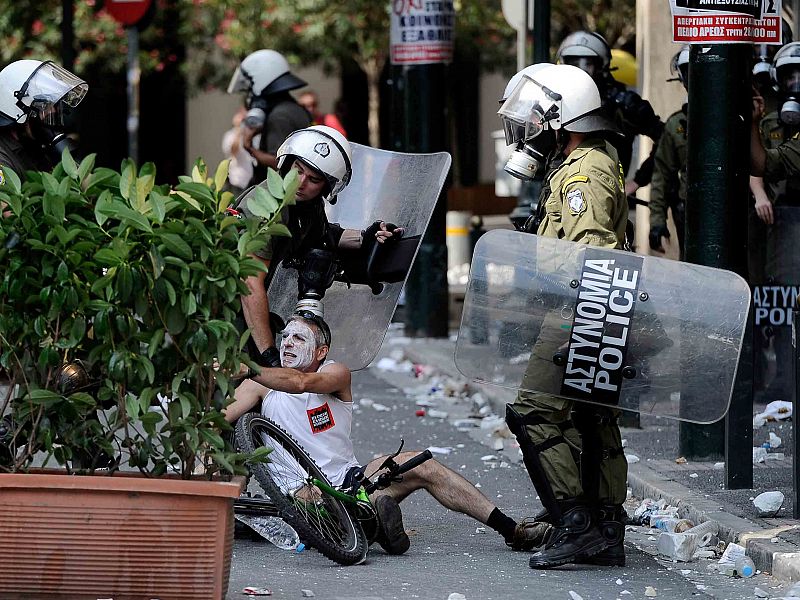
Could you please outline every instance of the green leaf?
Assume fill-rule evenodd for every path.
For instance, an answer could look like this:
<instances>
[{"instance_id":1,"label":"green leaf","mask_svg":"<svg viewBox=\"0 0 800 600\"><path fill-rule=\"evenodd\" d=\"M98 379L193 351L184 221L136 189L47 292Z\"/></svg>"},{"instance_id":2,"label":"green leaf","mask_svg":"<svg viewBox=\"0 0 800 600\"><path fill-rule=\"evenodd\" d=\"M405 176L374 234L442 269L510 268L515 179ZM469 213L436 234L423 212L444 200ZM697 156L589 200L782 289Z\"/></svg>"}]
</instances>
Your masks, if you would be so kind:
<instances>
[{"instance_id":1,"label":"green leaf","mask_svg":"<svg viewBox=\"0 0 800 600\"><path fill-rule=\"evenodd\" d=\"M281 223L273 223L267 228L267 232L269 235L278 236L291 237L291 232L285 224Z\"/></svg>"},{"instance_id":2,"label":"green leaf","mask_svg":"<svg viewBox=\"0 0 800 600\"><path fill-rule=\"evenodd\" d=\"M149 199L153 215L157 223L163 223L166 213L166 202L170 199L157 192L151 192Z\"/></svg>"},{"instance_id":3,"label":"green leaf","mask_svg":"<svg viewBox=\"0 0 800 600\"><path fill-rule=\"evenodd\" d=\"M192 248L179 236L175 234L163 232L159 232L159 237L168 249L186 260L191 260L193 256Z\"/></svg>"},{"instance_id":4,"label":"green leaf","mask_svg":"<svg viewBox=\"0 0 800 600\"><path fill-rule=\"evenodd\" d=\"M42 179L42 183L47 194L54 194L54 195L58 193L58 181L51 173L45 172L41 172Z\"/></svg>"},{"instance_id":5,"label":"green leaf","mask_svg":"<svg viewBox=\"0 0 800 600\"><path fill-rule=\"evenodd\" d=\"M101 248L94 256L94 260L101 265L106 266L116 266L122 263L123 259L119 254L112 250L107 248Z\"/></svg>"},{"instance_id":6,"label":"green leaf","mask_svg":"<svg viewBox=\"0 0 800 600\"><path fill-rule=\"evenodd\" d=\"M130 266L127 264L122 264L118 269L116 275L116 289L122 302L127 302L133 290L133 280Z\"/></svg>"},{"instance_id":7,"label":"green leaf","mask_svg":"<svg viewBox=\"0 0 800 600\"><path fill-rule=\"evenodd\" d=\"M147 233L152 233L152 228L147 218L142 214L126 206L117 203L113 206L117 212L116 216L123 225L131 226Z\"/></svg>"},{"instance_id":8,"label":"green leaf","mask_svg":"<svg viewBox=\"0 0 800 600\"><path fill-rule=\"evenodd\" d=\"M64 148L62 152L61 163L63 167L66 174L71 178L75 180L79 180L79 175L78 166L71 154L68 148Z\"/></svg>"},{"instance_id":9,"label":"green leaf","mask_svg":"<svg viewBox=\"0 0 800 600\"><path fill-rule=\"evenodd\" d=\"M167 309L166 316L166 324L170 334L172 335L176 335L182 332L186 326L186 318L179 306L171 306Z\"/></svg>"},{"instance_id":10,"label":"green leaf","mask_svg":"<svg viewBox=\"0 0 800 600\"><path fill-rule=\"evenodd\" d=\"M146 206L145 201L153 188L155 183L155 174L150 174L143 177L138 177L136 185L136 202L135 207L140 212L144 212L145 206Z\"/></svg>"},{"instance_id":11,"label":"green leaf","mask_svg":"<svg viewBox=\"0 0 800 600\"><path fill-rule=\"evenodd\" d=\"M269 167L267 177L267 188L272 196L277 199L282 199L284 196L284 182L280 175L276 171Z\"/></svg>"},{"instance_id":12,"label":"green leaf","mask_svg":"<svg viewBox=\"0 0 800 600\"><path fill-rule=\"evenodd\" d=\"M181 410L181 416L185 419L192 415L192 406L190 400L181 394L179 398Z\"/></svg>"},{"instance_id":13,"label":"green leaf","mask_svg":"<svg viewBox=\"0 0 800 600\"><path fill-rule=\"evenodd\" d=\"M84 336L86 332L86 322L84 318L79 316L74 319L71 327L69 336L71 340L75 342L70 345L73 347L82 341Z\"/></svg>"},{"instance_id":14,"label":"green leaf","mask_svg":"<svg viewBox=\"0 0 800 600\"><path fill-rule=\"evenodd\" d=\"M97 223L102 226L108 218L113 202L112 193L108 190L104 190L97 199L95 205L95 218Z\"/></svg>"},{"instance_id":15,"label":"green leaf","mask_svg":"<svg viewBox=\"0 0 800 600\"><path fill-rule=\"evenodd\" d=\"M189 183L180 183L175 189L190 195L192 197L207 203L215 204L215 201L211 192L207 186L203 183L195 182Z\"/></svg>"},{"instance_id":16,"label":"green leaf","mask_svg":"<svg viewBox=\"0 0 800 600\"><path fill-rule=\"evenodd\" d=\"M296 201L296 193L300 183L299 177L297 171L291 168L284 180L284 193L283 197L284 201L284 205L294 205Z\"/></svg>"},{"instance_id":17,"label":"green leaf","mask_svg":"<svg viewBox=\"0 0 800 600\"><path fill-rule=\"evenodd\" d=\"M119 185L119 191L123 198L130 201L131 199L132 188L135 184L135 168L133 162L129 160L123 161L124 167L121 174Z\"/></svg>"},{"instance_id":18,"label":"green leaf","mask_svg":"<svg viewBox=\"0 0 800 600\"><path fill-rule=\"evenodd\" d=\"M47 408L50 407L59 402L64 398L61 395L49 390L41 389L37 389L31 391L27 398L33 404Z\"/></svg>"},{"instance_id":19,"label":"green leaf","mask_svg":"<svg viewBox=\"0 0 800 600\"><path fill-rule=\"evenodd\" d=\"M182 307L187 317L192 315L196 312L197 308L196 300L194 293L189 292L182 298Z\"/></svg>"},{"instance_id":20,"label":"green leaf","mask_svg":"<svg viewBox=\"0 0 800 600\"><path fill-rule=\"evenodd\" d=\"M228 176L230 160L226 159L219 163L216 171L214 180L215 190L219 192L222 190L226 180Z\"/></svg>"},{"instance_id":21,"label":"green leaf","mask_svg":"<svg viewBox=\"0 0 800 600\"><path fill-rule=\"evenodd\" d=\"M266 219L271 218L279 208L279 202L273 197L263 187L257 187L248 200L248 208L253 215Z\"/></svg>"},{"instance_id":22,"label":"green leaf","mask_svg":"<svg viewBox=\"0 0 800 600\"><path fill-rule=\"evenodd\" d=\"M160 350L162 344L165 336L164 330L159 328L154 331L152 336L148 343L148 347L147 354L149 358L152 358L158 350Z\"/></svg>"},{"instance_id":23,"label":"green leaf","mask_svg":"<svg viewBox=\"0 0 800 600\"><path fill-rule=\"evenodd\" d=\"M161 254L156 246L151 245L149 255L153 269L154 279L158 279L164 271L165 265L164 260Z\"/></svg>"},{"instance_id":24,"label":"green leaf","mask_svg":"<svg viewBox=\"0 0 800 600\"><path fill-rule=\"evenodd\" d=\"M64 197L55 193L45 193L42 202L43 213L52 217L58 222L63 222L65 217L65 212Z\"/></svg>"},{"instance_id":25,"label":"green leaf","mask_svg":"<svg viewBox=\"0 0 800 600\"><path fill-rule=\"evenodd\" d=\"M199 431L200 436L203 440L211 445L216 448L224 448L224 442L222 438L219 434L212 430L208 429L200 428Z\"/></svg>"},{"instance_id":26,"label":"green leaf","mask_svg":"<svg viewBox=\"0 0 800 600\"><path fill-rule=\"evenodd\" d=\"M80 165L78 169L78 179L81 183L86 179L86 175L87 176L94 166L96 157L94 153L87 156L82 160Z\"/></svg>"},{"instance_id":27,"label":"green leaf","mask_svg":"<svg viewBox=\"0 0 800 600\"><path fill-rule=\"evenodd\" d=\"M16 194L19 194L21 190L21 182L19 176L12 169L7 166L3 166L0 172L2 172L4 180L4 186L9 186L12 191ZM15 214L19 214L17 211Z\"/></svg>"},{"instance_id":28,"label":"green leaf","mask_svg":"<svg viewBox=\"0 0 800 600\"><path fill-rule=\"evenodd\" d=\"M155 377L155 369L153 363L147 358L140 355L137 359L143 367L146 373L147 377L148 383L153 384Z\"/></svg>"}]
</instances>

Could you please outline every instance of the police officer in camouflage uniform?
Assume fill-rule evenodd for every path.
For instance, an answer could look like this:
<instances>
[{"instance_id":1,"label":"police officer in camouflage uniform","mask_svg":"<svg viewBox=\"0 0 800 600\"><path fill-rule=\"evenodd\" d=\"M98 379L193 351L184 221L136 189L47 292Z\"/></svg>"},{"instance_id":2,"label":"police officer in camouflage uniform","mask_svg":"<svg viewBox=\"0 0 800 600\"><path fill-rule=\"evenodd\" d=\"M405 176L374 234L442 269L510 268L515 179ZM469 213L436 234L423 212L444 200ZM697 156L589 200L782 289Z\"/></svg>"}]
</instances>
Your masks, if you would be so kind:
<instances>
[{"instance_id":1,"label":"police officer in camouflage uniform","mask_svg":"<svg viewBox=\"0 0 800 600\"><path fill-rule=\"evenodd\" d=\"M751 175L763 178L766 198L756 196L755 213L766 229L765 235L766 241L750 258L751 282L757 284L800 285L800 262L796 250L800 235L800 41L783 46L775 55L771 73L778 90L778 110L764 116L764 99L759 96L754 99L753 126L751 136ZM767 400L787 397L791 389L791 339L789 327L779 325L773 328L776 360L776 375L764 392Z\"/></svg>"},{"instance_id":2,"label":"police officer in camouflage uniform","mask_svg":"<svg viewBox=\"0 0 800 600\"><path fill-rule=\"evenodd\" d=\"M684 242L685 220L687 145L687 119L688 103L684 103L679 111L674 112L667 120L664 131L656 148L654 168L650 194L650 230L649 241L651 249L663 253L662 237L671 237L667 228L667 208L671 209L680 247L681 259L685 258L685 246ZM689 45L685 45L671 60L671 70L688 92Z\"/></svg>"},{"instance_id":3,"label":"police officer in camouflage uniform","mask_svg":"<svg viewBox=\"0 0 800 600\"><path fill-rule=\"evenodd\" d=\"M499 111L509 143L518 144L510 162L520 166L527 154L535 170L542 167L542 156L547 158L545 182L540 199L541 219L536 232L540 235L609 248L624 248L628 212L622 168L615 148L601 137L616 128L603 114L599 92L590 75L571 65L555 65L538 70L532 78L524 76ZM506 421L519 442L525 465L548 515L528 524L534 529L544 518L552 524L543 540L545 545L531 556L530 567L540 569L576 562L612 565L624 565L623 543L627 468L617 421L618 411L602 407L575 405L572 401L540 393L520 392L514 404L507 407ZM547 389L542 380L561 377L564 371L554 365L552 357L563 337L558 326L560 319L556 314L545 317L523 380L523 389ZM580 468L574 454L578 449L573 440L580 439Z\"/></svg>"},{"instance_id":4,"label":"police officer in camouflage uniform","mask_svg":"<svg viewBox=\"0 0 800 600\"><path fill-rule=\"evenodd\" d=\"M648 185L652 178L655 147L663 131L664 125L648 101L642 99L640 95L615 80L610 72L611 54L610 47L604 38L595 32L577 31L567 36L558 48L556 62L576 66L587 72L595 82L601 96L604 114L622 132L623 136L614 138L613 142L627 177L631 164L633 143L637 135L645 135L653 140L653 149L650 155L639 167L633 178L626 185L626 194L634 194L639 187Z\"/></svg>"}]
</instances>

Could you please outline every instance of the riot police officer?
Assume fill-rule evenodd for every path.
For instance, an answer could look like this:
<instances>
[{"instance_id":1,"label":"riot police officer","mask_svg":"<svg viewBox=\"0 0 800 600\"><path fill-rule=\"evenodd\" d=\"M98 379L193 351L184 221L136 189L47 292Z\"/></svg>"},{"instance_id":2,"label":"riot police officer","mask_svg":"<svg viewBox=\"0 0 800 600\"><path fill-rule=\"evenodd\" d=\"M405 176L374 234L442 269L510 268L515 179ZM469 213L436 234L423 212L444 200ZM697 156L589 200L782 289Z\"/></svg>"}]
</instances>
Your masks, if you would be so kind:
<instances>
[{"instance_id":1,"label":"riot police officer","mask_svg":"<svg viewBox=\"0 0 800 600\"><path fill-rule=\"evenodd\" d=\"M680 247L681 257L684 257L685 206L686 196L687 130L688 99L679 110L668 117L663 133L656 148L650 196L650 228L649 241L651 249L664 253L662 238L670 236L667 226L667 208L671 209ZM688 92L689 45L685 45L671 60L671 70L673 75Z\"/></svg>"},{"instance_id":2,"label":"riot police officer","mask_svg":"<svg viewBox=\"0 0 800 600\"><path fill-rule=\"evenodd\" d=\"M244 120L244 131L242 147L253 156L257 163L251 185L263 181L266 177L268 167L277 168L277 149L292 132L310 126L311 122L308 112L296 102L289 91L305 86L306 82L292 74L285 58L275 50L263 49L252 53L243 60L235 72L228 86L228 94L245 92L248 112ZM254 138L260 135L257 145L254 145Z\"/></svg>"},{"instance_id":3,"label":"riot police officer","mask_svg":"<svg viewBox=\"0 0 800 600\"><path fill-rule=\"evenodd\" d=\"M598 33L586 31L577 31L567 36L558 48L556 62L579 67L591 76L599 90L605 115L622 132L624 139L615 137L612 141L617 151L626 175L629 173L634 139L638 135L645 135L653 141L653 150L650 155L639 167L633 178L626 185L626 194L634 194L637 188L650 184L652 174L655 148L663 130L664 125L656 114L648 101L642 99L640 95L613 79L610 71L611 57L610 47L604 38Z\"/></svg>"},{"instance_id":4,"label":"riot police officer","mask_svg":"<svg viewBox=\"0 0 800 600\"><path fill-rule=\"evenodd\" d=\"M755 284L800 285L800 263L796 258L796 248L800 235L800 42L793 42L784 46L776 53L772 63L771 76L777 91L777 110L764 116L764 101L761 96L754 98L753 126L751 133L751 175L763 178L765 197L756 196L755 217L751 219L750 241L761 239L761 243L750 256L751 282ZM775 376L763 392L766 400L787 397L791 388L791 333L785 323L762 323L773 334L772 341L775 352ZM764 228L759 236L754 225L760 225Z\"/></svg>"},{"instance_id":5,"label":"riot police officer","mask_svg":"<svg viewBox=\"0 0 800 600\"><path fill-rule=\"evenodd\" d=\"M517 144L514 161L521 164L526 155L531 159L532 171L542 167L539 157L546 156L546 174L540 202L542 217L536 232L540 235L609 248L624 247L628 212L622 169L615 148L602 137L617 128L603 114L600 93L590 75L571 65L556 65L538 70L533 78L524 76L499 111L509 140ZM507 409L506 419L521 447L525 465L552 525L544 546L530 557L531 568L549 568L572 562L593 562L597 564L624 564L624 508L627 468L622 450L616 410L582 405L573 407L574 402L550 395L522 391ZM562 338L557 314L551 323L546 316L533 350L521 387L526 390L544 389L540 378L560 377L551 358ZM578 433L581 441L580 468L573 454Z\"/></svg>"},{"instance_id":6,"label":"riot police officer","mask_svg":"<svg viewBox=\"0 0 800 600\"><path fill-rule=\"evenodd\" d=\"M333 280L335 259L343 251L356 251L363 256L372 243L383 243L392 238L399 239L403 231L379 220L363 231L347 229L328 221L325 211L325 202L336 203L338 194L350 183L352 175L352 154L349 142L341 133L327 126L317 125L298 130L289 135L276 152L278 171L284 176L292 169L297 170L300 182L294 204L285 208L281 214L282 222L291 233L290 237L273 236L267 246L255 252L255 257L264 262L268 270L248 278L245 282L250 294L241 298L244 319L251 332L250 353L258 364L271 367L280 366L280 359L271 322L267 289L279 263L298 269L299 297L311 301L320 300ZM236 207L247 216L252 215L247 205L251 194L245 193Z\"/></svg>"},{"instance_id":7,"label":"riot police officer","mask_svg":"<svg viewBox=\"0 0 800 600\"><path fill-rule=\"evenodd\" d=\"M84 98L88 90L87 83L53 62L26 59L13 62L0 71L0 184L3 180L2 170L10 167L21 179L27 170L49 170L60 160L63 149L72 145L65 131L67 116Z\"/></svg>"}]
</instances>

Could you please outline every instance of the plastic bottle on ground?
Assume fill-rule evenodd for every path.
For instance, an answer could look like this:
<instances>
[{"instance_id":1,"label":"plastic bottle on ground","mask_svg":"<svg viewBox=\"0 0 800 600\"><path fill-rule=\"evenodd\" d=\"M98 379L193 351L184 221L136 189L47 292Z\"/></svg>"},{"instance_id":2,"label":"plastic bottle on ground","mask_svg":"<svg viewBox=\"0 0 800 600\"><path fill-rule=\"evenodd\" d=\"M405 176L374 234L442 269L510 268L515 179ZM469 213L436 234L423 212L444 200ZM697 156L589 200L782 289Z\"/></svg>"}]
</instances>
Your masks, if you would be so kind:
<instances>
[{"instance_id":1,"label":"plastic bottle on ground","mask_svg":"<svg viewBox=\"0 0 800 600\"><path fill-rule=\"evenodd\" d=\"M735 569L738 576L745 578L749 578L755 575L755 567L753 562L751 558L747 556L738 558L735 564Z\"/></svg>"},{"instance_id":2,"label":"plastic bottle on ground","mask_svg":"<svg viewBox=\"0 0 800 600\"><path fill-rule=\"evenodd\" d=\"M296 531L287 523L278 517L271 516L269 517L258 517L251 520L248 524L263 537L279 548L286 550L296 550L300 544L300 540Z\"/></svg>"}]
</instances>

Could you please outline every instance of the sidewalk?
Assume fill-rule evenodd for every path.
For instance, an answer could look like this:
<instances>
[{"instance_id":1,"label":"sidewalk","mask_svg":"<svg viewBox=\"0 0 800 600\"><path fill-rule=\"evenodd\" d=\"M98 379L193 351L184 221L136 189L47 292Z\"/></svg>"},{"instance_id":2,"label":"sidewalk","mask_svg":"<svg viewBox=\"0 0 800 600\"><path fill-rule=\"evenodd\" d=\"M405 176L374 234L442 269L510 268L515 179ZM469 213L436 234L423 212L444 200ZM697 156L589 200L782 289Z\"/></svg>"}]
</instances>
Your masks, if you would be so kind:
<instances>
[{"instance_id":1,"label":"sidewalk","mask_svg":"<svg viewBox=\"0 0 800 600\"><path fill-rule=\"evenodd\" d=\"M770 422L754 431L754 444L759 445L769 439L769 432L773 432L783 440L778 452L784 453L784 460L771 460L754 466L754 489L723 490L724 470L713 462L695 462L677 463L679 443L679 424L674 420L643 416L640 428L622 428L626 455L639 457L639 461L629 465L628 484L634 497L660 499L679 508L680 515L697 523L712 519L720 523L720 539L745 545L757 568L785 581L800 581L800 522L792 518L792 463L793 445L791 420ZM401 348L407 359L414 363L433 367L441 374L468 382L469 378L458 372L454 361L455 339L403 338L401 331L390 330L385 344L392 348ZM785 501L776 518L760 518L751 500L761 492L779 490L785 495ZM503 415L505 403L513 401L514 394L512 390L470 382L471 387L480 392L488 399L495 415ZM505 454L507 458L519 462L518 452Z\"/></svg>"}]
</instances>

